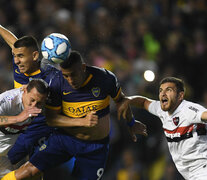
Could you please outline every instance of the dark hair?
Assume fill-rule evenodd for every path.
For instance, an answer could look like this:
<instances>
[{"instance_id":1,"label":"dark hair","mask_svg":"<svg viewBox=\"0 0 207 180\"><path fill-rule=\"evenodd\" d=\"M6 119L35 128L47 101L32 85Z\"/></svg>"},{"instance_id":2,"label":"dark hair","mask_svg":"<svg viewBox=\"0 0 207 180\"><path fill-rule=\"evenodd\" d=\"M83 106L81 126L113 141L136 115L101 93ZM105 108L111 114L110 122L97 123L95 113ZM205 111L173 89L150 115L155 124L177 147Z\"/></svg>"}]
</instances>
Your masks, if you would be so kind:
<instances>
[{"instance_id":1,"label":"dark hair","mask_svg":"<svg viewBox=\"0 0 207 180\"><path fill-rule=\"evenodd\" d=\"M29 92L34 88L36 88L39 93L42 94L48 95L49 91L49 85L43 80L38 78L34 78L36 79L33 79L28 83L27 88L27 92Z\"/></svg>"},{"instance_id":2,"label":"dark hair","mask_svg":"<svg viewBox=\"0 0 207 180\"><path fill-rule=\"evenodd\" d=\"M178 78L174 77L167 77L165 78L160 81L160 85L164 84L165 83L169 83L167 82L172 83L174 83L178 91L178 92L182 92L183 91L184 93L185 90L184 81Z\"/></svg>"},{"instance_id":3,"label":"dark hair","mask_svg":"<svg viewBox=\"0 0 207 180\"><path fill-rule=\"evenodd\" d=\"M25 47L33 49L34 51L38 51L39 53L39 46L37 40L32 36L24 36L20 38L14 43L14 47L16 48Z\"/></svg>"},{"instance_id":4,"label":"dark hair","mask_svg":"<svg viewBox=\"0 0 207 180\"><path fill-rule=\"evenodd\" d=\"M78 51L73 51L75 50L71 51L70 55L65 61L60 64L60 67L64 69L65 69L69 68L75 64L79 64L77 63L81 64L85 62L84 61L81 55Z\"/></svg>"}]
</instances>

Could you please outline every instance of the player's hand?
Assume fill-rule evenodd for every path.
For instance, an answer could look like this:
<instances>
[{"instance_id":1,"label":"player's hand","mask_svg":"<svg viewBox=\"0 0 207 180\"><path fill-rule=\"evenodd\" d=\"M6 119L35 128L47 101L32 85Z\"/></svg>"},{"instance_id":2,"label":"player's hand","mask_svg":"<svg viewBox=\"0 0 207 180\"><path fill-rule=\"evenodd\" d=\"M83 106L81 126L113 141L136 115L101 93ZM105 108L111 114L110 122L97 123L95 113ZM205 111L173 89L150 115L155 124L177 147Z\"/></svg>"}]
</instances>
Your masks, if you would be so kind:
<instances>
[{"instance_id":1,"label":"player's hand","mask_svg":"<svg viewBox=\"0 0 207 180\"><path fill-rule=\"evenodd\" d=\"M133 141L136 142L137 142L137 139L136 134L138 134L146 136L148 135L147 132L146 125L142 123L139 121L135 120L135 124L131 127L129 127L129 132L131 136Z\"/></svg>"},{"instance_id":2,"label":"player's hand","mask_svg":"<svg viewBox=\"0 0 207 180\"><path fill-rule=\"evenodd\" d=\"M84 120L84 126L87 127L93 127L97 125L98 123L98 116L97 116L95 111L92 111L88 114L87 115Z\"/></svg>"},{"instance_id":3,"label":"player's hand","mask_svg":"<svg viewBox=\"0 0 207 180\"><path fill-rule=\"evenodd\" d=\"M22 122L28 119L29 118L33 117L38 116L38 114L42 112L42 109L40 109L36 107L29 107L25 109L18 115L17 116L17 122Z\"/></svg>"},{"instance_id":4,"label":"player's hand","mask_svg":"<svg viewBox=\"0 0 207 180\"><path fill-rule=\"evenodd\" d=\"M125 120L126 118L127 109L129 108L130 98L129 100L126 96L119 106L117 106L118 119L120 120L121 119L121 115Z\"/></svg>"}]
</instances>

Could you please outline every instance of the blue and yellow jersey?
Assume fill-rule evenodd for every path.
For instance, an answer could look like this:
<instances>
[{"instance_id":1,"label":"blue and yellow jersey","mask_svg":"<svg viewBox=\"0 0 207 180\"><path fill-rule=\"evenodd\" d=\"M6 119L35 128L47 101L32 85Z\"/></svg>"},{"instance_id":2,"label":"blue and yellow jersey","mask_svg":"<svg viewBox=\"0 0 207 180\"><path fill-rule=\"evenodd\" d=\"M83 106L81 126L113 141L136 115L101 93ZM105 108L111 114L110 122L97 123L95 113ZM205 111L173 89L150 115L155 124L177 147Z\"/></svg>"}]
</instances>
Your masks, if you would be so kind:
<instances>
[{"instance_id":1,"label":"blue and yellow jersey","mask_svg":"<svg viewBox=\"0 0 207 180\"><path fill-rule=\"evenodd\" d=\"M67 115L67 116L75 118L78 117L83 117L91 111L96 111L98 116L101 117L109 113L110 109L109 107L110 103L110 97L114 99L115 100L119 95L121 91L121 89L116 77L113 73L105 69L103 69L96 67L91 67L87 66L87 70L89 73L89 75L85 82L83 83L81 88L77 89L73 89L66 80L62 80L61 86L59 91L62 97L62 110L63 114Z\"/></svg>"},{"instance_id":2,"label":"blue and yellow jersey","mask_svg":"<svg viewBox=\"0 0 207 180\"><path fill-rule=\"evenodd\" d=\"M20 73L18 68L17 66L13 61L14 80L14 87L17 88L21 87L23 85L28 83L30 79L36 78L40 78L44 80L49 84L50 90L49 96L47 102L47 106L51 107L55 109L60 109L61 107L61 97L57 97L59 96L58 93L55 92L56 86L59 86L60 80L62 78L62 73L54 67L48 64L45 68L41 68L34 72L30 74L22 73ZM40 123L39 125L41 125L41 123L39 122L45 123L45 117L41 115L37 116L39 117L36 117L32 124L35 124Z\"/></svg>"}]
</instances>

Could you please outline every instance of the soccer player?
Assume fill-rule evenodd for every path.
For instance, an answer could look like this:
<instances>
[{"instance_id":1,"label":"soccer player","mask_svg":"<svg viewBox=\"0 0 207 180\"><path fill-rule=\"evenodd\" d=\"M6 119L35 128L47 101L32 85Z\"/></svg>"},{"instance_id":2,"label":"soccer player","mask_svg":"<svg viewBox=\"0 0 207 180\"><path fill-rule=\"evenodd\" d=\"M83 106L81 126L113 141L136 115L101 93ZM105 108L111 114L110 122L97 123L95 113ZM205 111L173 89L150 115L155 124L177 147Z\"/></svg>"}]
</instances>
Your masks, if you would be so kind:
<instances>
[{"instance_id":1,"label":"soccer player","mask_svg":"<svg viewBox=\"0 0 207 180\"><path fill-rule=\"evenodd\" d=\"M192 180L205 180L207 177L207 139L206 132L207 113L207 109L200 105L196 103L191 102L184 100L184 96L185 92L184 82L180 79L173 77L166 77L160 82L159 93L159 101L149 99L145 97L139 96L131 96L126 98L126 99L120 107L118 111L118 116L119 118L122 114L124 118L126 115L126 110L129 105L137 106L135 107L139 108L143 108L155 115L159 117L163 125L163 129L168 143L169 150L172 156L172 158L177 168L180 173L185 179Z\"/></svg>"},{"instance_id":2,"label":"soccer player","mask_svg":"<svg viewBox=\"0 0 207 180\"><path fill-rule=\"evenodd\" d=\"M8 151L15 142L20 133L24 131L31 122L34 117L38 116L38 114L42 112L49 90L47 83L40 79L32 79L28 85L21 88L13 89L0 94L0 177L2 177L13 169L13 167L9 160L7 156Z\"/></svg>"},{"instance_id":3,"label":"soccer player","mask_svg":"<svg viewBox=\"0 0 207 180\"><path fill-rule=\"evenodd\" d=\"M101 179L103 174L108 155L109 145L110 117L110 96L118 107L125 97L122 91L119 83L115 75L111 72L105 69L86 65L83 60L82 56L76 51L72 51L68 59L60 64L61 70L64 77L60 83L61 85L56 87L56 91L62 95L62 111L47 110L47 122L52 126L57 124L63 127L54 131L43 145L37 148L28 162L17 170L12 172L4 177L3 180L7 179L9 177L12 179L23 179L34 175L67 161L74 156L76 159L75 165L72 173L75 178L83 180L84 179ZM140 122L135 120L131 112L130 108L128 108L126 117L129 130L133 140L137 142L136 134L147 135L145 125ZM91 115L92 117L95 113L98 117L89 123L87 127L83 127L82 123L86 120L84 118L89 112L93 112ZM68 127L69 121L72 127ZM53 122L57 122L54 125Z\"/></svg>"}]
</instances>

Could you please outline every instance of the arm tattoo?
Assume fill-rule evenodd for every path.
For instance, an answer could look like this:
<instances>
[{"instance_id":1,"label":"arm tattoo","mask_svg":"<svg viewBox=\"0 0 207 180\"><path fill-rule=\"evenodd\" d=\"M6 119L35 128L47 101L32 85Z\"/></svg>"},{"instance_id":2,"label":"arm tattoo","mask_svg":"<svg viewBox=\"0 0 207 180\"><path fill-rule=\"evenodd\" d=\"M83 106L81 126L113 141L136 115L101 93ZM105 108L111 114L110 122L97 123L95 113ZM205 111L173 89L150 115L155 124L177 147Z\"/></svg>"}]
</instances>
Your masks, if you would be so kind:
<instances>
[{"instance_id":1,"label":"arm tattoo","mask_svg":"<svg viewBox=\"0 0 207 180\"><path fill-rule=\"evenodd\" d=\"M0 116L0 123L8 122L8 118L4 116Z\"/></svg>"}]
</instances>

